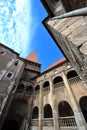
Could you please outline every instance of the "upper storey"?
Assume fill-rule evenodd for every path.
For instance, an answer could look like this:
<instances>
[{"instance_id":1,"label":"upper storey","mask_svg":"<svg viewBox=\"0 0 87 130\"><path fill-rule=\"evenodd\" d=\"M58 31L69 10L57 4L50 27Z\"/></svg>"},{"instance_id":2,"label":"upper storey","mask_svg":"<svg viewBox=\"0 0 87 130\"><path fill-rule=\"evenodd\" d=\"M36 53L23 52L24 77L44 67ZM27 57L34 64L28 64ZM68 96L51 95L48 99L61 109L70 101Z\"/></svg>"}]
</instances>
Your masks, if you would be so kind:
<instances>
[{"instance_id":1,"label":"upper storey","mask_svg":"<svg viewBox=\"0 0 87 130\"><path fill-rule=\"evenodd\" d=\"M63 14L64 12L68 12L73 10L85 7L87 7L87 0L41 0L41 2L42 2L50 17L53 17L54 16Z\"/></svg>"}]
</instances>

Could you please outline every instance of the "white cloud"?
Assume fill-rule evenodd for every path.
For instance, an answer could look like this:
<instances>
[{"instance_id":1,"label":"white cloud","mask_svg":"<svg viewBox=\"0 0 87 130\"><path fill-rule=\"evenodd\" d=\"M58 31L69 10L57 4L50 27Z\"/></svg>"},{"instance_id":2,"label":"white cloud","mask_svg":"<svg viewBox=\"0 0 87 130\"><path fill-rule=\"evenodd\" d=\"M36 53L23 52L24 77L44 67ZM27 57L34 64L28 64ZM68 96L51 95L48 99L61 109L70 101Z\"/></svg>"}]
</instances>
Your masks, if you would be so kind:
<instances>
[{"instance_id":1,"label":"white cloud","mask_svg":"<svg viewBox=\"0 0 87 130\"><path fill-rule=\"evenodd\" d=\"M14 0L14 2L13 4L11 0L7 0L9 1L4 1L1 3L0 1L0 5L4 5L4 8L0 6L0 13L1 11L0 16L0 42L5 43L3 44L7 45L16 51L20 53L22 57L24 57L29 54L27 53L31 51L31 43L34 36L37 25L37 22L36 22L34 17L32 15L32 10L33 12L32 5L32 0ZM4 14L4 15L1 14L5 13Z\"/></svg>"}]
</instances>

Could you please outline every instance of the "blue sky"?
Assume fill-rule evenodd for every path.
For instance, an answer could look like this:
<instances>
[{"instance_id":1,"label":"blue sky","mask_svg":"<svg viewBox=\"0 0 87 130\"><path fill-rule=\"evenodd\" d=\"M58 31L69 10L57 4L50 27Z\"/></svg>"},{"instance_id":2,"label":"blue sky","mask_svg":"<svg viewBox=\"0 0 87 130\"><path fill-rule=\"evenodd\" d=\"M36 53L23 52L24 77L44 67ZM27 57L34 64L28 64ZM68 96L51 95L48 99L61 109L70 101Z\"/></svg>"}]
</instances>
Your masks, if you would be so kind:
<instances>
[{"instance_id":1,"label":"blue sky","mask_svg":"<svg viewBox=\"0 0 87 130\"><path fill-rule=\"evenodd\" d=\"M43 71L51 64L59 59L63 57L62 53L61 53L56 45L49 34L45 28L42 23L43 19L47 16L47 14L43 6L40 1L41 0L4 0L0 0L0 42L8 46L16 51L20 54L20 56L24 58L25 57L34 50L36 50L36 51L39 61L42 65L42 71Z\"/></svg>"}]
</instances>

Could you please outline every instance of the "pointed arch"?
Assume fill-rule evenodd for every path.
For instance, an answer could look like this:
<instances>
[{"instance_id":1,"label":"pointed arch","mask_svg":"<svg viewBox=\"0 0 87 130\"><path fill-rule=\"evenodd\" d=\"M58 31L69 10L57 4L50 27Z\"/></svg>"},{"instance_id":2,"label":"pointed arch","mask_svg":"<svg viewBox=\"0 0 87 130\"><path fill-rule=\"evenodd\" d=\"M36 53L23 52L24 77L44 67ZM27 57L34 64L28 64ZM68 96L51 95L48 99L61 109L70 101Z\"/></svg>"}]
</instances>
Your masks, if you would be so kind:
<instances>
[{"instance_id":1,"label":"pointed arch","mask_svg":"<svg viewBox=\"0 0 87 130\"><path fill-rule=\"evenodd\" d=\"M47 104L44 106L44 118L53 118L53 114L52 110L51 105Z\"/></svg>"},{"instance_id":2,"label":"pointed arch","mask_svg":"<svg viewBox=\"0 0 87 130\"><path fill-rule=\"evenodd\" d=\"M40 90L40 86L38 85L36 85L35 90L35 91L39 91Z\"/></svg>"},{"instance_id":3,"label":"pointed arch","mask_svg":"<svg viewBox=\"0 0 87 130\"><path fill-rule=\"evenodd\" d=\"M67 77L68 79L73 78L78 76L77 72L74 70L72 70L67 73Z\"/></svg>"},{"instance_id":4,"label":"pointed arch","mask_svg":"<svg viewBox=\"0 0 87 130\"><path fill-rule=\"evenodd\" d=\"M49 81L45 81L47 82L44 82L43 87L44 88L46 88L50 86Z\"/></svg>"},{"instance_id":5,"label":"pointed arch","mask_svg":"<svg viewBox=\"0 0 87 130\"><path fill-rule=\"evenodd\" d=\"M27 86L26 89L27 92L33 93L33 87L31 86Z\"/></svg>"},{"instance_id":6,"label":"pointed arch","mask_svg":"<svg viewBox=\"0 0 87 130\"><path fill-rule=\"evenodd\" d=\"M59 117L65 117L74 116L73 110L72 109L68 102L64 101L63 101L59 103L58 108Z\"/></svg>"},{"instance_id":7,"label":"pointed arch","mask_svg":"<svg viewBox=\"0 0 87 130\"><path fill-rule=\"evenodd\" d=\"M24 91L25 87L23 84L20 84L17 88L16 92L18 92L22 93Z\"/></svg>"},{"instance_id":8,"label":"pointed arch","mask_svg":"<svg viewBox=\"0 0 87 130\"><path fill-rule=\"evenodd\" d=\"M32 119L38 119L39 110L37 106L36 106L33 108Z\"/></svg>"},{"instance_id":9,"label":"pointed arch","mask_svg":"<svg viewBox=\"0 0 87 130\"><path fill-rule=\"evenodd\" d=\"M86 122L87 124L87 96L83 96L85 97L81 97L79 102L80 106L81 109Z\"/></svg>"},{"instance_id":10,"label":"pointed arch","mask_svg":"<svg viewBox=\"0 0 87 130\"><path fill-rule=\"evenodd\" d=\"M62 77L58 76L54 78L53 83L54 84L58 83L63 82L63 81Z\"/></svg>"}]
</instances>

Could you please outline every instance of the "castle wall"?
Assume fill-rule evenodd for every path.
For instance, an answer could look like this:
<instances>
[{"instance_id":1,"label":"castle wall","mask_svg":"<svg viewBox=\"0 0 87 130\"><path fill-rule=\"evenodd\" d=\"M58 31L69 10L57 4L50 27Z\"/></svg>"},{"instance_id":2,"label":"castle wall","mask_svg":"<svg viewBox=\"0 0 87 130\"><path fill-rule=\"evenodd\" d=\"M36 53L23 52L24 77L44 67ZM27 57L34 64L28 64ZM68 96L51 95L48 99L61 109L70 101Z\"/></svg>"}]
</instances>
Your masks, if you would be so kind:
<instances>
[{"instance_id":1,"label":"castle wall","mask_svg":"<svg viewBox=\"0 0 87 130\"><path fill-rule=\"evenodd\" d=\"M85 16L80 16L76 17L67 18L51 20L46 19L44 23L47 28L52 35L56 41L57 45L61 48L62 51L69 60L74 68L75 68L77 72L83 81L85 85L86 83L87 85L86 81L87 83L87 57L86 59L87 54L85 53L87 53L86 46L87 48L86 40L87 26L86 28L87 23L86 25L87 17Z\"/></svg>"},{"instance_id":2,"label":"castle wall","mask_svg":"<svg viewBox=\"0 0 87 130\"><path fill-rule=\"evenodd\" d=\"M35 87L38 85L39 85L41 90L38 91L34 93L35 95L34 94L33 109L36 105L40 111L39 110L39 115L38 119L32 119L31 121L32 126L31 129L35 129L37 125L38 126L40 130L44 129L48 129L48 128L56 130L61 128L61 129L65 130L65 129L61 127L60 122L63 119L59 117L58 106L63 101L68 103L71 107L73 111L74 115L75 122L74 123L76 122L76 126L73 126L72 129L75 130L86 130L86 123L81 110L80 103L80 99L85 96L87 96L87 91L85 87L81 81L81 79L77 76L70 79L67 78L68 73L72 71L73 72L74 70L70 64L71 63L67 62L65 64L52 70L47 73L46 73L38 78L37 79ZM46 104L50 104L51 108L52 108L53 116L52 118L44 118L44 108ZM53 84L53 82L56 77L60 77L61 76L63 78L63 82L61 83ZM47 81L51 84L48 87L48 88L43 89L44 82L45 82ZM65 119L63 120L66 120L66 124L67 124L67 120ZM73 122L72 123L73 125Z\"/></svg>"}]
</instances>

